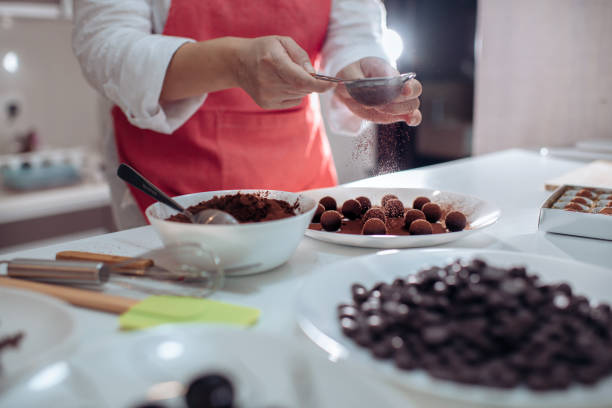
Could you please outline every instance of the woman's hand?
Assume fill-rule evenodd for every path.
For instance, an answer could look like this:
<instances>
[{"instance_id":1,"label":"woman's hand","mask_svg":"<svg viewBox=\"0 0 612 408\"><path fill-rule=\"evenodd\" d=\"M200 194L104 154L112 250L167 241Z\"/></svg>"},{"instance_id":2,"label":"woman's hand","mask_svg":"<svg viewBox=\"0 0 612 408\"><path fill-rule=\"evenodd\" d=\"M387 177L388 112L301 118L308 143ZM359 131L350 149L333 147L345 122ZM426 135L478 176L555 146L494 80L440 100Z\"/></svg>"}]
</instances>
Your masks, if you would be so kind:
<instances>
[{"instance_id":1,"label":"woman's hand","mask_svg":"<svg viewBox=\"0 0 612 408\"><path fill-rule=\"evenodd\" d=\"M239 47L237 69L236 73L238 85L248 93L259 106L265 109L282 109L299 105L302 101L303 97L313 92L324 92L333 87L333 83L314 79L309 73L315 73L307 54L291 37L273 36L266 36L242 41L242 45Z\"/></svg>"},{"instance_id":2,"label":"woman's hand","mask_svg":"<svg viewBox=\"0 0 612 408\"><path fill-rule=\"evenodd\" d=\"M416 126L420 124L421 120L421 113L419 110L420 102L418 98L422 91L422 87L419 81L412 79L405 83L401 94L394 100L388 104L377 106L366 106L358 103L349 95L346 89L343 85L338 86L335 91L335 95L356 115L364 119L377 123L385 124L395 122L404 121L411 126ZM379 58L371 57L366 57L347 66L337 73L337 77L345 79L355 79L371 77L377 77L394 76L399 75L398 71L385 61Z\"/></svg>"}]
</instances>

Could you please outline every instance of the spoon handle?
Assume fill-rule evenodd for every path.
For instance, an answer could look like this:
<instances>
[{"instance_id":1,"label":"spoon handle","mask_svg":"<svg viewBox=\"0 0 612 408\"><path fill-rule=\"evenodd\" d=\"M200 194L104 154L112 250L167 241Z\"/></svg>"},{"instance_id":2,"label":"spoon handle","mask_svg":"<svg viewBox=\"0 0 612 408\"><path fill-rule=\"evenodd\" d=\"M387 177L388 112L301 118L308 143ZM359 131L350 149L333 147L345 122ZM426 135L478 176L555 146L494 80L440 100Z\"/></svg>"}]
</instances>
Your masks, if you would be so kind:
<instances>
[{"instance_id":1,"label":"spoon handle","mask_svg":"<svg viewBox=\"0 0 612 408\"><path fill-rule=\"evenodd\" d=\"M323 75L321 74L311 73L311 76L316 79L323 80L331 82L339 83L344 82L344 80L339 78Z\"/></svg>"},{"instance_id":2,"label":"spoon handle","mask_svg":"<svg viewBox=\"0 0 612 408\"><path fill-rule=\"evenodd\" d=\"M416 77L416 73L412 72L407 72L409 73L401 74L402 80L403 83L407 82L407 81Z\"/></svg>"},{"instance_id":3,"label":"spoon handle","mask_svg":"<svg viewBox=\"0 0 612 408\"><path fill-rule=\"evenodd\" d=\"M118 177L126 182L142 191L156 200L165 204L180 212L184 213L185 209L179 204L160 190L153 184L129 165L123 163L119 165L117 172Z\"/></svg>"}]
</instances>

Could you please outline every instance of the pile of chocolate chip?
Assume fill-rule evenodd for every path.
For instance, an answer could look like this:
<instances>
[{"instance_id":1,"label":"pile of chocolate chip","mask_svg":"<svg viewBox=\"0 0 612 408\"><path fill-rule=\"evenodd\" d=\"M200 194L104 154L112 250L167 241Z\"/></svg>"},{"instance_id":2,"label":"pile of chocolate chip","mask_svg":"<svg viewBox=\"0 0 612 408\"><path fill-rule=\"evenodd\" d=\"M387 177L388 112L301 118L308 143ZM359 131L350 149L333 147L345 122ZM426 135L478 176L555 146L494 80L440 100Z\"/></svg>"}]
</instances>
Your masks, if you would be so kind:
<instances>
[{"instance_id":1,"label":"pile of chocolate chip","mask_svg":"<svg viewBox=\"0 0 612 408\"><path fill-rule=\"evenodd\" d=\"M565 389L574 383L593 384L612 373L612 313L609 304L590 305L588 298L574 294L568 284L542 284L536 275L528 274L524 267L504 269L491 266L481 260L474 260L469 263L456 262L443 267L430 268L391 283L379 283L369 289L357 283L351 286L353 303L338 305L338 315L343 333L381 359L392 359L397 367L408 370L423 369L433 377L463 383L508 388L524 385L533 390Z\"/></svg>"}]
</instances>

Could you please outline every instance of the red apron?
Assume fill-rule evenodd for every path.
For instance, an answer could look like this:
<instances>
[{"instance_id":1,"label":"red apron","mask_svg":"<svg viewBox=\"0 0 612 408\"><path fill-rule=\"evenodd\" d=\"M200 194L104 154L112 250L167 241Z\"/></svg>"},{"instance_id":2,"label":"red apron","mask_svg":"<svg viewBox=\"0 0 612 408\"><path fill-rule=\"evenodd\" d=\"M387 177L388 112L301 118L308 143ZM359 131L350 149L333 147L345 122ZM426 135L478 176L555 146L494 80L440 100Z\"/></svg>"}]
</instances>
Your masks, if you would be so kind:
<instances>
[{"instance_id":1,"label":"red apron","mask_svg":"<svg viewBox=\"0 0 612 408\"><path fill-rule=\"evenodd\" d=\"M120 160L131 165L171 196L204 191L228 189L271 189L293 191L332 186L337 183L336 172L318 108L306 97L299 107L284 110L270 111L259 108L243 89L235 88L209 94L203 105L186 123L170 135L138 128L130 124L122 111L117 106L113 110L115 137ZM269 35L291 36L308 53L315 66L325 38L331 5L329 0L204 0L172 0L164 32L165 35L189 37L199 41L227 36L246 37L250 38ZM138 190L130 188L142 212L153 200Z\"/></svg>"}]
</instances>

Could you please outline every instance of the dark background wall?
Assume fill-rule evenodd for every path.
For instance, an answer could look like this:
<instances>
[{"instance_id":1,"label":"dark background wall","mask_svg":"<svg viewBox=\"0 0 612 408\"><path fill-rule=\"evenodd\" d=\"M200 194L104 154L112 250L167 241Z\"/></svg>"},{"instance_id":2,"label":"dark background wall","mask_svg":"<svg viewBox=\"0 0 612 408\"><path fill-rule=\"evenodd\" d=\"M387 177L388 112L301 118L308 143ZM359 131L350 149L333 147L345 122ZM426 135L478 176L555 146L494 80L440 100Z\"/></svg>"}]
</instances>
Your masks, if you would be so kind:
<instances>
[{"instance_id":1,"label":"dark background wall","mask_svg":"<svg viewBox=\"0 0 612 408\"><path fill-rule=\"evenodd\" d=\"M477 4L477 0L384 0L387 11L387 25L403 38L404 50L398 61L399 72L415 71L423 86L421 101L422 123L418 128L410 128L405 123L379 126L376 173L386 173L450 160L471 155L474 81L474 46Z\"/></svg>"}]
</instances>

